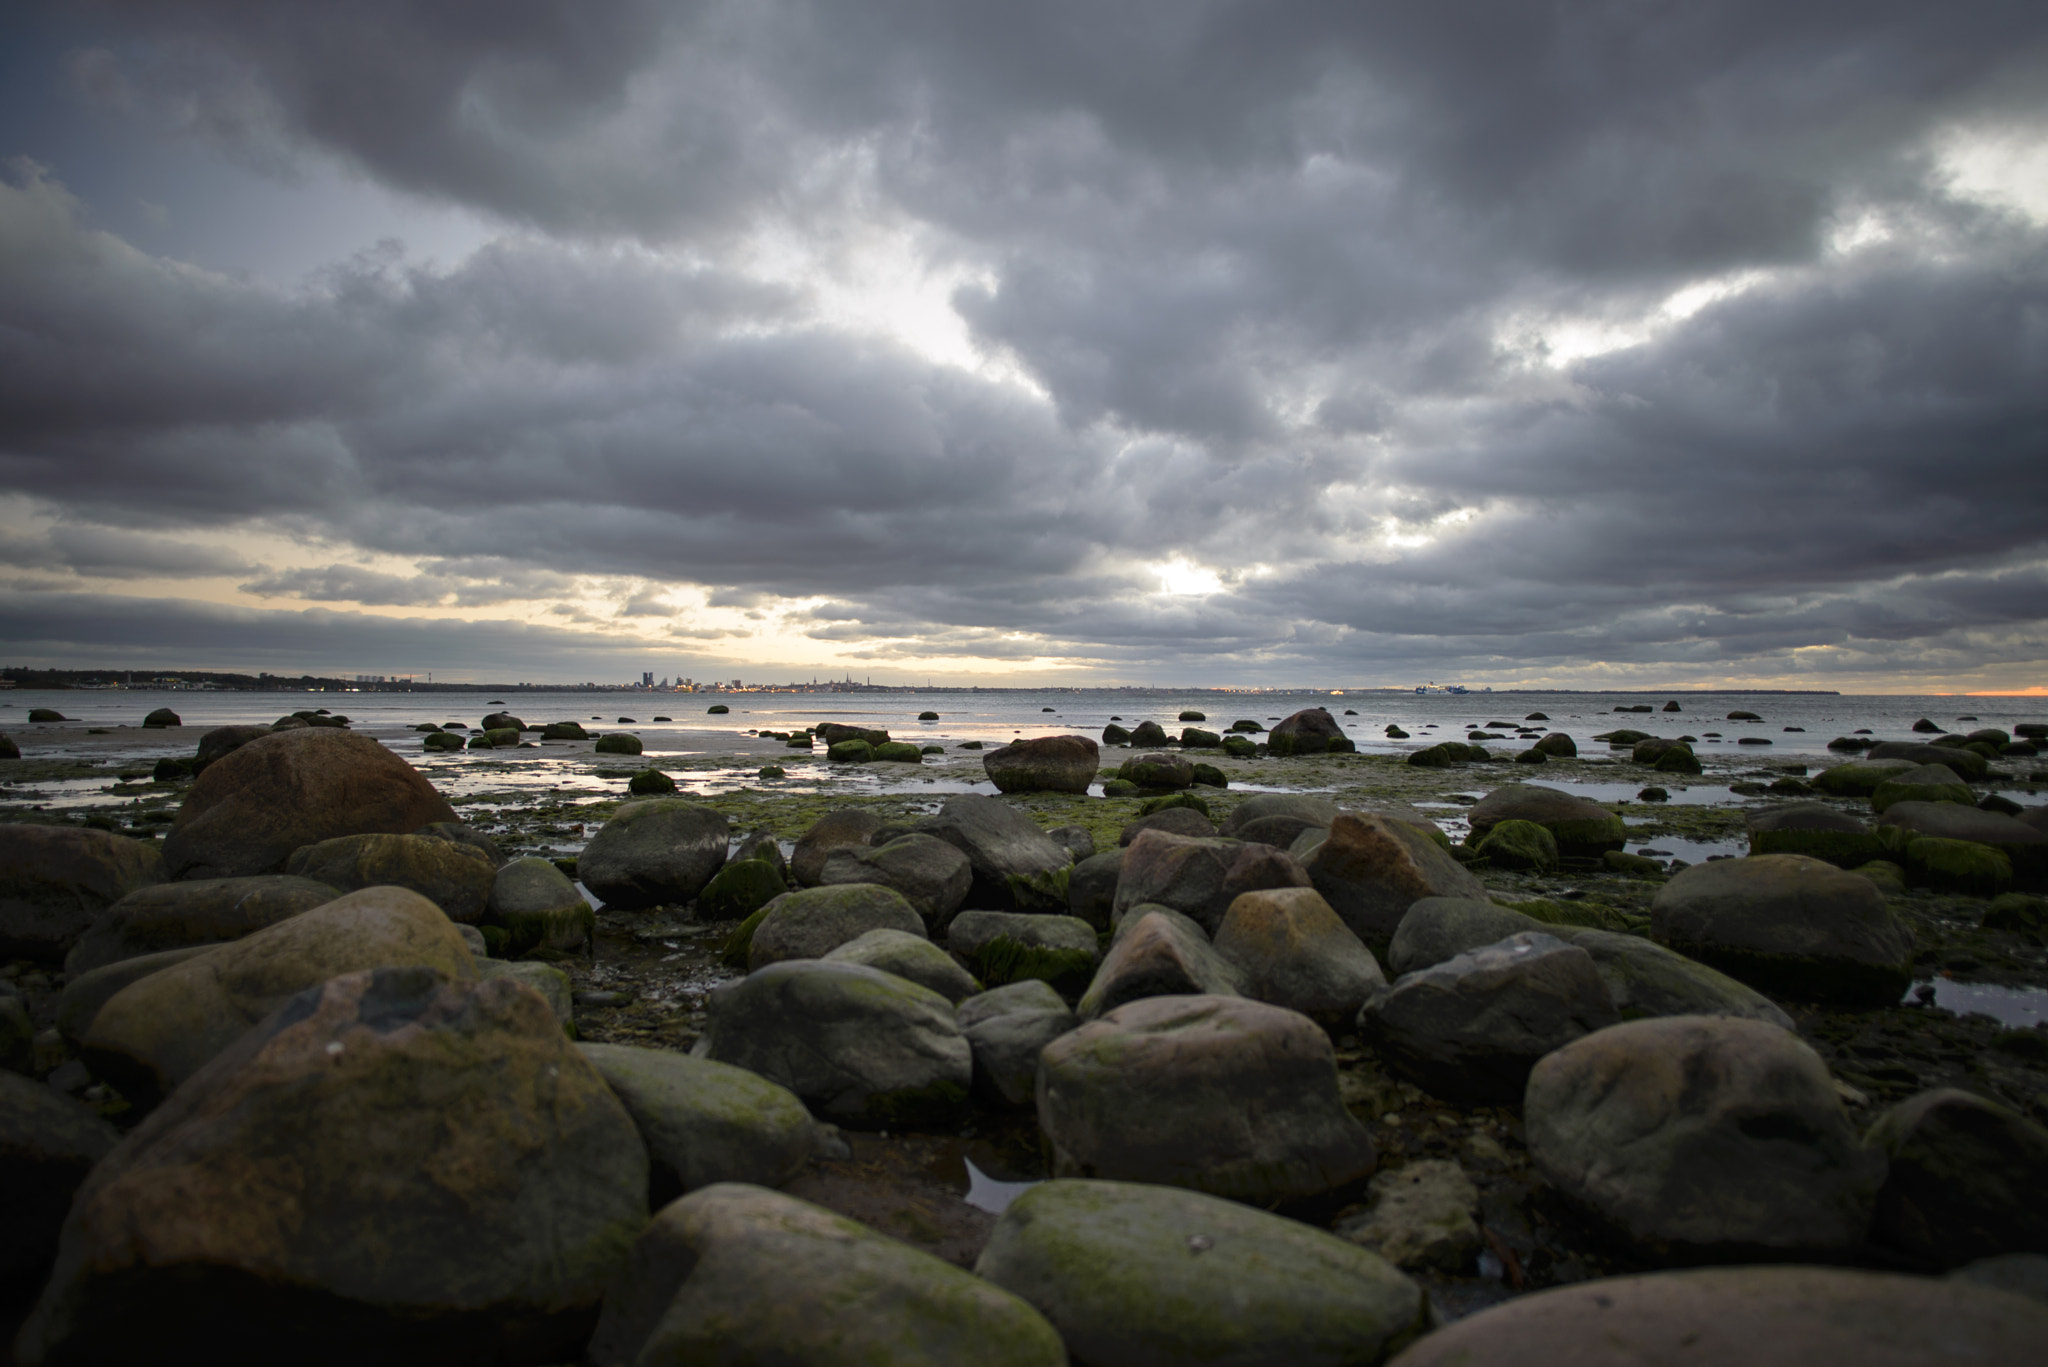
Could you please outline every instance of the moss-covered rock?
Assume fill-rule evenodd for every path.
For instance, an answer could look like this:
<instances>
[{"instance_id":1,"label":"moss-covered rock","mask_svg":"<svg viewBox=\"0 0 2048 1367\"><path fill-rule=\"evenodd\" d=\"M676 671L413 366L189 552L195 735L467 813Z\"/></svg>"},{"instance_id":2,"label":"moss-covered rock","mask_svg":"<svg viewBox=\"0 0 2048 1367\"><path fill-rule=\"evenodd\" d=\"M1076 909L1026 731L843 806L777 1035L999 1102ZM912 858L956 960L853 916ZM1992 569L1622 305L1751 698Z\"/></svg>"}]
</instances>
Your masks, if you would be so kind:
<instances>
[{"instance_id":1,"label":"moss-covered rock","mask_svg":"<svg viewBox=\"0 0 2048 1367\"><path fill-rule=\"evenodd\" d=\"M2007 892L2013 886L2013 865L2006 853L1998 848L1969 841L1922 836L1913 839L1904 846L1905 866L1913 882L1941 890L1988 898Z\"/></svg>"},{"instance_id":2,"label":"moss-covered rock","mask_svg":"<svg viewBox=\"0 0 2048 1367\"><path fill-rule=\"evenodd\" d=\"M1896 803L1904 801L1951 802L1973 807L1977 796L1953 771L1943 765L1923 765L1906 769L1888 776L1876 785L1871 795L1871 806L1880 814Z\"/></svg>"},{"instance_id":3,"label":"moss-covered rock","mask_svg":"<svg viewBox=\"0 0 2048 1367\"><path fill-rule=\"evenodd\" d=\"M506 932L501 957L513 957L543 947L564 953L587 949L595 932L594 911L570 879L545 858L531 856L510 861L497 870L486 913L487 923L500 927Z\"/></svg>"},{"instance_id":4,"label":"moss-covered rock","mask_svg":"<svg viewBox=\"0 0 2048 1367\"><path fill-rule=\"evenodd\" d=\"M594 746L594 752L600 754L640 755L644 748L640 738L629 733L614 732L600 736Z\"/></svg>"},{"instance_id":5,"label":"moss-covered rock","mask_svg":"<svg viewBox=\"0 0 2048 1367\"><path fill-rule=\"evenodd\" d=\"M1513 870L1553 871L1558 865L1559 853L1557 841L1547 828L1529 820L1509 819L1495 824L1477 844L1476 850L1496 867Z\"/></svg>"}]
</instances>

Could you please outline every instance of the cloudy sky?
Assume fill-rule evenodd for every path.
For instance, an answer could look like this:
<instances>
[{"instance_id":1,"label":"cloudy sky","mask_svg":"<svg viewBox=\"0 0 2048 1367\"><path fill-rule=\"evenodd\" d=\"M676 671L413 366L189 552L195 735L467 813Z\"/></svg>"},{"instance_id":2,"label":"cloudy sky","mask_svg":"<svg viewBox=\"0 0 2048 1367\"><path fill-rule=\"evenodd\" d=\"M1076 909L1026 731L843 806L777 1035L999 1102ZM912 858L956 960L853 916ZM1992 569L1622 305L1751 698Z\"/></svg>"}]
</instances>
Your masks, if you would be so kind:
<instances>
[{"instance_id":1,"label":"cloudy sky","mask_svg":"<svg viewBox=\"0 0 2048 1367\"><path fill-rule=\"evenodd\" d=\"M2048 30L2039 0L1462 3L489 0L15 0L0 20L0 663L407 674L542 682L658 676L1218 685L1758 685L1872 691L2024 689L2048 683Z\"/></svg>"}]
</instances>

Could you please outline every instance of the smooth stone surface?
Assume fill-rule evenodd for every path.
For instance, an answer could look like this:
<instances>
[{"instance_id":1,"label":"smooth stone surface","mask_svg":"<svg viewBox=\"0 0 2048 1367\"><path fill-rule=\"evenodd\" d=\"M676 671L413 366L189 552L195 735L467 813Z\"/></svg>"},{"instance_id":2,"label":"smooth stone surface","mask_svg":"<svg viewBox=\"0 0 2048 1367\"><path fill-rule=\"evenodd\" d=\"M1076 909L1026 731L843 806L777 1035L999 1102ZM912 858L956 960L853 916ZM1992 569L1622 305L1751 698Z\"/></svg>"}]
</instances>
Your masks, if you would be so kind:
<instances>
[{"instance_id":1,"label":"smooth stone surface","mask_svg":"<svg viewBox=\"0 0 2048 1367\"><path fill-rule=\"evenodd\" d=\"M1268 736L1268 746L1271 753L1277 756L1331 752L1351 752L1356 747L1343 733L1342 725L1326 708L1316 707L1295 712L1273 726Z\"/></svg>"},{"instance_id":2,"label":"smooth stone surface","mask_svg":"<svg viewBox=\"0 0 2048 1367\"><path fill-rule=\"evenodd\" d=\"M1877 1007L1897 1002L1910 982L1914 939L1870 880L1806 856L1784 854L1715 861L1691 866L1670 879L1653 899L1651 932L1654 940L1767 992Z\"/></svg>"},{"instance_id":3,"label":"smooth stone surface","mask_svg":"<svg viewBox=\"0 0 2048 1367\"><path fill-rule=\"evenodd\" d=\"M1556 840L1547 828L1534 822L1520 819L1508 819L1496 823L1474 847L1477 853L1485 858L1495 867L1508 870L1553 871L1558 867L1560 855Z\"/></svg>"},{"instance_id":4,"label":"smooth stone surface","mask_svg":"<svg viewBox=\"0 0 2048 1367\"><path fill-rule=\"evenodd\" d=\"M784 960L817 959L873 929L893 929L923 938L925 921L899 892L878 884L862 883L799 889L777 897L764 908L765 914L753 931L747 966L753 971Z\"/></svg>"},{"instance_id":5,"label":"smooth stone surface","mask_svg":"<svg viewBox=\"0 0 2048 1367\"><path fill-rule=\"evenodd\" d=\"M355 892L140 979L106 1000L81 1041L81 1055L94 1073L112 1083L140 1107L155 1104L296 994L339 975L388 966L426 966L460 980L476 978L476 962L456 927L430 901L402 888L371 888Z\"/></svg>"},{"instance_id":6,"label":"smooth stone surface","mask_svg":"<svg viewBox=\"0 0 2048 1367\"><path fill-rule=\"evenodd\" d=\"M1119 833L1118 841L1119 847L1129 847L1144 831L1155 830L1184 837L1211 838L1217 836L1217 828L1204 813L1189 807L1172 807L1142 816L1126 824Z\"/></svg>"},{"instance_id":7,"label":"smooth stone surface","mask_svg":"<svg viewBox=\"0 0 2048 1367\"><path fill-rule=\"evenodd\" d=\"M1312 882L1348 927L1377 956L1384 957L1403 916L1415 902L1428 897L1486 898L1487 888L1421 828L1391 816L1340 812L1326 836L1300 859Z\"/></svg>"},{"instance_id":8,"label":"smooth stone surface","mask_svg":"<svg viewBox=\"0 0 2048 1367\"><path fill-rule=\"evenodd\" d=\"M286 873L349 892L372 886L399 886L418 893L439 906L449 919L466 924L478 924L484 914L498 870L482 849L436 837L406 834L372 833L333 838L294 851L286 862Z\"/></svg>"},{"instance_id":9,"label":"smooth stone surface","mask_svg":"<svg viewBox=\"0 0 2048 1367\"><path fill-rule=\"evenodd\" d=\"M968 857L973 875L966 903L978 909L1023 911L1056 914L1067 911L1068 882L1073 864L1066 851L1020 811L995 798L975 793L949 797L937 815L921 822L918 829L952 844Z\"/></svg>"},{"instance_id":10,"label":"smooth stone surface","mask_svg":"<svg viewBox=\"0 0 2048 1367\"><path fill-rule=\"evenodd\" d=\"M1877 822L1879 836L1894 828L1920 836L1990 845L2008 854L2016 873L2029 882L2048 872L2048 835L2023 819L1952 802L1926 802L1907 800L1889 806Z\"/></svg>"},{"instance_id":11,"label":"smooth stone surface","mask_svg":"<svg viewBox=\"0 0 2048 1367\"><path fill-rule=\"evenodd\" d=\"M1388 969L1397 977L1431 967L1461 954L1524 932L1558 934L1561 930L1522 913L1482 898L1434 897L1418 900L1406 911L1394 933L1388 952Z\"/></svg>"},{"instance_id":12,"label":"smooth stone surface","mask_svg":"<svg viewBox=\"0 0 2048 1367\"><path fill-rule=\"evenodd\" d=\"M1108 930L1115 922L1114 908L1116 888L1120 881L1125 849L1119 848L1101 852L1076 863L1071 870L1069 884L1068 913L1099 930Z\"/></svg>"},{"instance_id":13,"label":"smooth stone surface","mask_svg":"<svg viewBox=\"0 0 2048 1367\"><path fill-rule=\"evenodd\" d=\"M407 834L431 823L457 821L456 813L424 777L405 760L370 737L328 727L306 727L248 740L205 768L188 791L162 847L165 870L173 878L233 877L282 871L294 850L335 837L371 833Z\"/></svg>"},{"instance_id":14,"label":"smooth stone surface","mask_svg":"<svg viewBox=\"0 0 2048 1367\"><path fill-rule=\"evenodd\" d=\"M819 884L826 860L834 850L848 846L866 846L883 826L882 818L864 808L848 808L828 813L816 822L797 840L790 862L790 872L800 885L808 887Z\"/></svg>"},{"instance_id":15,"label":"smooth stone surface","mask_svg":"<svg viewBox=\"0 0 2048 1367\"><path fill-rule=\"evenodd\" d=\"M1793 1034L1764 1022L1726 1017L1679 1016L1629 1022L1587 1036L1541 1059L1531 1073L1524 1104L1524 1122L1530 1156L1547 1181L1643 1245L1723 1249L1844 1250L1859 1244L1868 1230L1884 1162L1859 1144L1822 1060Z\"/></svg>"},{"instance_id":16,"label":"smooth stone surface","mask_svg":"<svg viewBox=\"0 0 2048 1367\"><path fill-rule=\"evenodd\" d=\"M90 828L22 823L0 823L0 958L29 958L51 963L63 962L71 948L105 912L134 891L162 882L165 875L157 844Z\"/></svg>"},{"instance_id":17,"label":"smooth stone surface","mask_svg":"<svg viewBox=\"0 0 2048 1367\"><path fill-rule=\"evenodd\" d=\"M710 808L677 799L652 799L623 803L590 841L578 858L578 879L608 907L631 910L694 900L725 863L730 832L726 817Z\"/></svg>"},{"instance_id":18,"label":"smooth stone surface","mask_svg":"<svg viewBox=\"0 0 2048 1367\"><path fill-rule=\"evenodd\" d=\"M112 1151L122 1136L93 1110L43 1084L13 1072L0 1070L0 1213L0 1279L10 1280L40 1273L56 1256L59 1233L74 1195L91 1169Z\"/></svg>"},{"instance_id":19,"label":"smooth stone surface","mask_svg":"<svg viewBox=\"0 0 2048 1367\"><path fill-rule=\"evenodd\" d=\"M1216 952L1198 924L1168 907L1140 906L1125 918L1075 1011L1083 1020L1091 1020L1137 999L1168 995L1243 995L1245 985L1241 972Z\"/></svg>"},{"instance_id":20,"label":"smooth stone surface","mask_svg":"<svg viewBox=\"0 0 2048 1367\"><path fill-rule=\"evenodd\" d=\"M1067 1359L1058 1334L1035 1309L994 1284L819 1206L758 1186L730 1183L707 1187L663 1208L634 1245L628 1266L608 1296L588 1357L598 1367L695 1363L784 1364L790 1367L949 1367L966 1362L1001 1367L1063 1367Z\"/></svg>"},{"instance_id":21,"label":"smooth stone surface","mask_svg":"<svg viewBox=\"0 0 2048 1367\"><path fill-rule=\"evenodd\" d=\"M69 1215L52 1281L17 1344L27 1363L162 1361L165 1345L202 1345L208 1363L272 1363L286 1344L297 1360L414 1365L462 1360L538 1364L574 1359L591 1331L603 1292L646 1220L647 1156L622 1105L564 1036L542 1000L516 983L453 981L425 967L348 973L292 999L192 1078L91 1173Z\"/></svg>"},{"instance_id":22,"label":"smooth stone surface","mask_svg":"<svg viewBox=\"0 0 2048 1367\"><path fill-rule=\"evenodd\" d=\"M1026 979L1042 979L1064 991L1078 993L1090 983L1102 957L1095 928L1074 917L1002 912L971 911L960 914L950 928L946 947L955 958L986 985L994 986Z\"/></svg>"},{"instance_id":23,"label":"smooth stone surface","mask_svg":"<svg viewBox=\"0 0 2048 1367\"><path fill-rule=\"evenodd\" d=\"M1224 1367L1336 1367L1377 1362L1424 1330L1429 1310L1419 1287L1377 1255L1299 1222L1199 1193L1131 1182L1055 1180L1026 1191L1003 1212L975 1271L1037 1306L1058 1329L1075 1361L1134 1367L1176 1367L1195 1362Z\"/></svg>"},{"instance_id":24,"label":"smooth stone surface","mask_svg":"<svg viewBox=\"0 0 2048 1367\"><path fill-rule=\"evenodd\" d=\"M1906 759L1876 760L1865 759L1833 766L1812 776L1807 780L1812 787L1836 797L1871 797L1878 785L1895 775L1915 767L1915 762Z\"/></svg>"},{"instance_id":25,"label":"smooth stone surface","mask_svg":"<svg viewBox=\"0 0 2048 1367\"><path fill-rule=\"evenodd\" d=\"M855 883L879 884L896 890L918 912L928 933L941 934L962 905L974 880L969 858L950 843L928 834L912 833L895 837L879 847L849 844L829 850L816 881L821 886Z\"/></svg>"},{"instance_id":26,"label":"smooth stone surface","mask_svg":"<svg viewBox=\"0 0 2048 1367\"><path fill-rule=\"evenodd\" d=\"M1480 844L1496 825L1509 820L1527 820L1548 829L1563 857L1598 857L1607 850L1624 848L1627 833L1623 820L1591 800L1540 785L1510 784L1494 790L1468 811L1471 843Z\"/></svg>"},{"instance_id":27,"label":"smooth stone surface","mask_svg":"<svg viewBox=\"0 0 2048 1367\"><path fill-rule=\"evenodd\" d=\"M1340 1101L1334 1052L1324 1031L1300 1013L1238 998L1207 995L1153 997L1127 1004L1048 1043L1041 1056L1037 1098L1040 1126L1053 1145L1055 1176L1140 1180L1185 1187L1260 1205L1318 1197L1369 1176L1377 1159L1370 1138Z\"/></svg>"},{"instance_id":28,"label":"smooth stone surface","mask_svg":"<svg viewBox=\"0 0 2048 1367\"><path fill-rule=\"evenodd\" d=\"M131 892L98 917L65 957L65 972L74 977L128 958L182 948L226 943L337 898L343 890L311 879L275 874L232 879L199 880L151 885Z\"/></svg>"},{"instance_id":29,"label":"smooth stone surface","mask_svg":"<svg viewBox=\"0 0 2048 1367\"><path fill-rule=\"evenodd\" d=\"M898 929L880 928L869 930L822 956L825 961L860 964L892 974L929 989L955 1004L981 991L981 984L943 949L921 935Z\"/></svg>"},{"instance_id":30,"label":"smooth stone surface","mask_svg":"<svg viewBox=\"0 0 2048 1367\"><path fill-rule=\"evenodd\" d=\"M1921 1093L1889 1109L1873 1125L1864 1142L1884 1155L1889 1166L1877 1202L1877 1234L1885 1242L1945 1270L1997 1255L2048 1250L2048 1129L1998 1103L1959 1089L1947 1088Z\"/></svg>"},{"instance_id":31,"label":"smooth stone surface","mask_svg":"<svg viewBox=\"0 0 2048 1367\"><path fill-rule=\"evenodd\" d=\"M1247 996L1324 1020L1349 1022L1374 990L1385 985L1385 976L1373 955L1312 886L1246 892L1233 899L1212 944L1217 954L1240 971Z\"/></svg>"},{"instance_id":32,"label":"smooth stone surface","mask_svg":"<svg viewBox=\"0 0 2048 1367\"><path fill-rule=\"evenodd\" d=\"M1866 760L1902 759L1914 765L1943 765L1967 781L1977 781L1987 777L1989 761L1975 752L1954 747L1908 742L1883 742L1866 752Z\"/></svg>"},{"instance_id":33,"label":"smooth stone surface","mask_svg":"<svg viewBox=\"0 0 2048 1367\"><path fill-rule=\"evenodd\" d=\"M1369 997L1359 1017L1359 1029L1396 1071L1435 1096L1476 1103L1510 1104L1521 1096L1532 1066L1541 1056L1620 1019L1588 952L1548 934L1523 932L1397 979Z\"/></svg>"},{"instance_id":34,"label":"smooth stone surface","mask_svg":"<svg viewBox=\"0 0 2048 1367\"><path fill-rule=\"evenodd\" d=\"M2020 1298L1955 1282L1849 1269L1795 1266L1760 1266L1694 1269L1588 1281L1516 1298L1430 1334L1392 1360L1389 1367L1469 1367L1505 1362L1520 1367L1818 1367L1953 1367L1961 1363L2014 1367L2038 1361L2040 1345L2048 1340L2048 1310Z\"/></svg>"},{"instance_id":35,"label":"smooth stone surface","mask_svg":"<svg viewBox=\"0 0 2048 1367\"><path fill-rule=\"evenodd\" d=\"M208 952L216 946L202 944L122 959L68 978L57 1000L54 1022L62 1037L74 1050L78 1048L101 1007L116 994L131 984L156 972Z\"/></svg>"},{"instance_id":36,"label":"smooth stone surface","mask_svg":"<svg viewBox=\"0 0 2048 1367\"><path fill-rule=\"evenodd\" d=\"M973 1052L975 1093L988 1103L1008 1109L1027 1109L1035 1105L1037 1076L1043 1048L1077 1027L1081 1021L1062 1002L1055 1006L1011 1010L961 1023Z\"/></svg>"},{"instance_id":37,"label":"smooth stone surface","mask_svg":"<svg viewBox=\"0 0 2048 1367\"><path fill-rule=\"evenodd\" d=\"M1077 734L1020 739L983 755L983 766L987 775L1000 792L1059 792L1085 795L1100 768L1099 747L1094 740Z\"/></svg>"},{"instance_id":38,"label":"smooth stone surface","mask_svg":"<svg viewBox=\"0 0 2048 1367\"><path fill-rule=\"evenodd\" d=\"M955 1017L963 1029L1008 1014L1068 1010L1066 1002L1047 982L1035 979L1025 979L988 990L958 1003Z\"/></svg>"},{"instance_id":39,"label":"smooth stone surface","mask_svg":"<svg viewBox=\"0 0 2048 1367\"><path fill-rule=\"evenodd\" d=\"M1728 975L1639 936L1599 930L1552 927L1550 932L1588 952L1622 1020L1675 1015L1726 1015L1764 1021L1787 1030L1795 1029L1792 1019L1769 998Z\"/></svg>"},{"instance_id":40,"label":"smooth stone surface","mask_svg":"<svg viewBox=\"0 0 2048 1367\"><path fill-rule=\"evenodd\" d=\"M547 858L529 856L509 861L496 870L486 904L486 921L508 931L507 957L518 956L540 946L565 953L587 949L595 932L595 913L573 882Z\"/></svg>"},{"instance_id":41,"label":"smooth stone surface","mask_svg":"<svg viewBox=\"0 0 2048 1367\"><path fill-rule=\"evenodd\" d=\"M1947 802L1973 806L1977 796L1952 769L1943 764L1930 764L1909 768L1889 776L1875 787L1871 795L1871 807L1880 814L1899 801Z\"/></svg>"},{"instance_id":42,"label":"smooth stone surface","mask_svg":"<svg viewBox=\"0 0 2048 1367\"><path fill-rule=\"evenodd\" d=\"M659 1205L679 1194L729 1180L777 1187L797 1175L815 1149L819 1126L796 1094L748 1070L670 1050L615 1044L586 1043L577 1046L623 1104L649 1151L652 1189Z\"/></svg>"},{"instance_id":43,"label":"smooth stone surface","mask_svg":"<svg viewBox=\"0 0 2048 1367\"><path fill-rule=\"evenodd\" d=\"M1335 801L1306 794L1280 793L1259 793L1246 798L1225 819L1219 828L1221 835L1262 842L1286 849L1303 829L1314 828L1328 829L1340 811Z\"/></svg>"},{"instance_id":44,"label":"smooth stone surface","mask_svg":"<svg viewBox=\"0 0 2048 1367\"><path fill-rule=\"evenodd\" d=\"M972 1054L949 1000L900 977L860 965L820 960L792 960L772 964L708 994L706 1031L693 1053L754 1071L796 1093L815 1113L842 1125L878 1128L950 1121L963 1109L972 1079Z\"/></svg>"},{"instance_id":45,"label":"smooth stone surface","mask_svg":"<svg viewBox=\"0 0 2048 1367\"><path fill-rule=\"evenodd\" d=\"M1804 855L1846 868L1858 866L1884 853L1877 837L1864 822L1822 802L1804 801L1749 812L1746 819L1750 855L1782 853Z\"/></svg>"},{"instance_id":46,"label":"smooth stone surface","mask_svg":"<svg viewBox=\"0 0 2048 1367\"><path fill-rule=\"evenodd\" d=\"M1191 918L1209 934L1213 934L1233 901L1242 893L1269 888L1311 886L1308 872L1290 855L1271 846L1221 838L1205 838L1177 835L1156 829L1141 833L1126 851L1113 909L1119 921L1134 906L1145 904L1167 905Z\"/></svg>"}]
</instances>

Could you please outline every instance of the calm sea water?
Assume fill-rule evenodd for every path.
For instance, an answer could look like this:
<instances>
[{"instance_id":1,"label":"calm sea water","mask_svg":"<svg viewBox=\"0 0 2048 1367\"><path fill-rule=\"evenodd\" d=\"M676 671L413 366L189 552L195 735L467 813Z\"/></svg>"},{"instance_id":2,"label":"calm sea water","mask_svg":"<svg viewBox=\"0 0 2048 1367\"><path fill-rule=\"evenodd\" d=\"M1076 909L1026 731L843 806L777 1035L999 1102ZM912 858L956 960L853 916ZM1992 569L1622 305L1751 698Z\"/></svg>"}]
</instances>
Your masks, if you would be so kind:
<instances>
[{"instance_id":1,"label":"calm sea water","mask_svg":"<svg viewBox=\"0 0 2048 1367\"><path fill-rule=\"evenodd\" d=\"M1923 696L1677 694L1682 712L1616 713L1615 708L1649 703L1661 709L1665 698L1637 694L1537 693L1434 695L1377 691L1330 694L1125 693L1121 691L689 694L582 690L418 694L277 692L15 691L0 694L0 731L28 741L38 728L25 721L29 707L53 707L86 726L136 727L151 709L169 705L190 726L267 722L292 711L318 706L349 716L356 730L393 737L420 722L477 724L486 712L506 709L532 724L574 719L592 730L630 725L651 753L699 753L753 730L789 730L825 720L881 729L906 740L945 744L1067 733L1095 736L1114 718L1127 727L1152 719L1178 735L1181 711L1203 711L1207 729L1221 731L1242 717L1266 726L1304 707L1328 707L1365 753L1400 753L1478 728L1499 732L1540 711L1547 719L1530 725L1587 739L1621 726L1659 736L1694 736L1697 752L1825 759L1829 739L1866 728L1881 739L1913 739L1912 724L1923 716L1945 728L1966 730L2048 719L2048 699ZM1728 721L1728 712L1754 711L1760 722ZM1386 738L1389 723L1412 733L1407 741ZM705 709L721 702L731 712L712 716ZM938 721L918 721L922 711L937 711Z\"/></svg>"}]
</instances>

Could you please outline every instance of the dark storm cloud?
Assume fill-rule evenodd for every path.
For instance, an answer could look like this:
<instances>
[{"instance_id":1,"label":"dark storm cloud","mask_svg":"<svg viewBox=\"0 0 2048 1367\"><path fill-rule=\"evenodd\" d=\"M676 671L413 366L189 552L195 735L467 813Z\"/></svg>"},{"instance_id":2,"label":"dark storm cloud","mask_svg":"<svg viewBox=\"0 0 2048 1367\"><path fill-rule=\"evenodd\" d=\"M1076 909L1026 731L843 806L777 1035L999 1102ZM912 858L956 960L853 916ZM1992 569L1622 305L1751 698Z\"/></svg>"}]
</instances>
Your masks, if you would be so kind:
<instances>
[{"instance_id":1,"label":"dark storm cloud","mask_svg":"<svg viewBox=\"0 0 2048 1367\"><path fill-rule=\"evenodd\" d=\"M599 3L279 5L100 3L103 40L69 57L76 86L101 108L159 121L281 176L324 156L407 193L489 213L517 230L449 269L376 248L289 292L148 258L100 231L52 172L20 168L0 191L0 485L66 526L104 536L254 524L415 562L411 575L346 563L278 570L163 566L155 574L237 573L249 592L314 601L447 609L554 596L577 574L631 579L616 607L640 629L720 635L675 613L666 585L703 585L712 607L762 611L784 596L827 599L797 630L874 658L1072 656L1115 670L1509 671L1603 661L1629 667L1906 668L2036 650L2048 418L2048 244L2038 223L1949 196L1929 140L1959 121L2034 131L2048 125L2048 38L2028 5L1441 5ZM979 377L816 314L804 287L755 279L734 246L765 224L831 252L872 232L909 233L932 261L962 272L951 301L976 342L1037 388ZM1562 369L1541 363L1559 320L1632 327L1679 287L1747 271L1731 297ZM9 563L119 577L120 556L24 532ZM1183 555L1224 575L1216 594L1160 597L1148 566Z\"/></svg>"}]
</instances>

